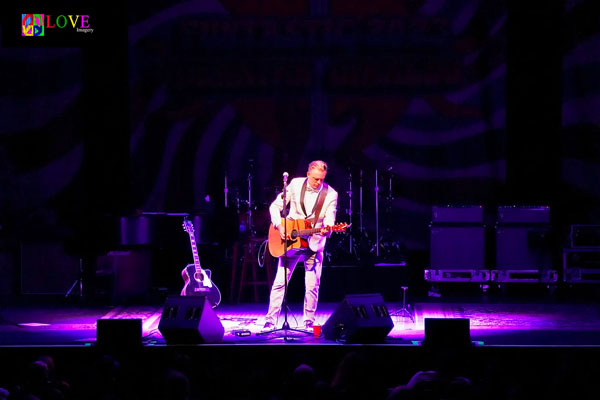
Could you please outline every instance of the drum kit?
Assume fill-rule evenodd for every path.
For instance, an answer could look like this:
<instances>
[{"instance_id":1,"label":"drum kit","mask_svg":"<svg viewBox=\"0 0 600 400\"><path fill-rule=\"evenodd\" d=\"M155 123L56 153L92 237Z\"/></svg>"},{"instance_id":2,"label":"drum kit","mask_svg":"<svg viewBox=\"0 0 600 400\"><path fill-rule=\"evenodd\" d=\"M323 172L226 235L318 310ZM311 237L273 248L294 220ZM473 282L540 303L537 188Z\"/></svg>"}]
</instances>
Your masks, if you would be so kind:
<instances>
[{"instance_id":1,"label":"drum kit","mask_svg":"<svg viewBox=\"0 0 600 400\"><path fill-rule=\"evenodd\" d=\"M372 188L374 195L368 197L365 170L354 171L348 168L347 173L347 190L339 191L337 220L345 222L352 226L344 233L332 236L329 240L324 253L326 265L366 265L380 262L401 263L405 260L405 250L401 241L396 239L391 225L393 209L393 176L391 166L382 174L377 170L373 171L375 184ZM282 191L280 186L266 186L262 192L266 197L266 201L253 201L253 174L249 171L243 188L229 188L228 176L224 176L224 208L235 208L239 223L239 233L241 237L265 237L269 229L270 219L269 207L272 200ZM380 194L380 183L385 183L385 195ZM354 186L358 186L358 193L354 193ZM355 176L358 176L358 182L354 182ZM344 210L345 215L341 215L340 210ZM369 204L364 200L369 197ZM385 204L380 207L380 200Z\"/></svg>"},{"instance_id":2,"label":"drum kit","mask_svg":"<svg viewBox=\"0 0 600 400\"><path fill-rule=\"evenodd\" d=\"M348 169L347 173L348 189L344 192L345 196L340 196L338 204L343 203L347 204L345 211L349 223L357 222L347 234L331 241L326 248L325 254L328 265L371 265L379 263L400 264L405 263L405 249L401 241L396 238L392 228L393 218L393 176L391 166L382 177L376 168L374 175L373 195L369 203L364 200L367 196L365 181L365 170L358 170L358 207L356 211L353 202L354 195L353 190L353 177L352 170ZM380 193L380 183L386 182L387 191L383 197ZM381 199L384 203L383 212L381 212L380 205ZM366 214L370 218L365 218Z\"/></svg>"},{"instance_id":3,"label":"drum kit","mask_svg":"<svg viewBox=\"0 0 600 400\"><path fill-rule=\"evenodd\" d=\"M224 205L226 209L234 208L238 218L237 217L240 236L257 237L261 237L266 236L269 228L270 220L269 210L270 202L253 200L252 195L253 176L252 172L249 172L246 179L247 183L247 198L243 198L242 191L237 187L230 196L230 189L228 185L228 178L225 174L224 181ZM281 188L272 186L265 188L265 192L273 193L273 199ZM233 205L229 200L233 198ZM253 160L249 160L251 164Z\"/></svg>"}]
</instances>

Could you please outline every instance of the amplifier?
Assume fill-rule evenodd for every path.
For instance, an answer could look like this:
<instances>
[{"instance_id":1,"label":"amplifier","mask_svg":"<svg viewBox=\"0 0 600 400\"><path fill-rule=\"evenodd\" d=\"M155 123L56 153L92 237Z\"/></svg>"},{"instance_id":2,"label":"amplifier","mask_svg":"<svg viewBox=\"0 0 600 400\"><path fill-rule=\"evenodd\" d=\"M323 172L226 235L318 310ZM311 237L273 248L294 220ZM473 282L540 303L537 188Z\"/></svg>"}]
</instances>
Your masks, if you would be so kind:
<instances>
[{"instance_id":1,"label":"amplifier","mask_svg":"<svg viewBox=\"0 0 600 400\"><path fill-rule=\"evenodd\" d=\"M463 206L446 205L442 206L432 206L432 223L483 223L483 206L479 205L469 205Z\"/></svg>"},{"instance_id":2,"label":"amplifier","mask_svg":"<svg viewBox=\"0 0 600 400\"><path fill-rule=\"evenodd\" d=\"M513 223L520 224L529 224L533 223L535 224L546 223L546 224L550 222L550 206L498 206L498 224L509 224Z\"/></svg>"},{"instance_id":3,"label":"amplifier","mask_svg":"<svg viewBox=\"0 0 600 400\"><path fill-rule=\"evenodd\" d=\"M496 269L501 270L544 270L552 268L551 243L549 238L550 230L548 225L519 226L511 225L500 225L496 227Z\"/></svg>"},{"instance_id":4,"label":"amplifier","mask_svg":"<svg viewBox=\"0 0 600 400\"><path fill-rule=\"evenodd\" d=\"M431 228L430 233L430 265L432 270L477 270L485 268L484 230L484 226L460 227L436 226Z\"/></svg>"},{"instance_id":5,"label":"amplifier","mask_svg":"<svg viewBox=\"0 0 600 400\"><path fill-rule=\"evenodd\" d=\"M592 248L596 247L600 248L600 225L579 225L571 225L570 234L570 242L572 248Z\"/></svg>"}]
</instances>

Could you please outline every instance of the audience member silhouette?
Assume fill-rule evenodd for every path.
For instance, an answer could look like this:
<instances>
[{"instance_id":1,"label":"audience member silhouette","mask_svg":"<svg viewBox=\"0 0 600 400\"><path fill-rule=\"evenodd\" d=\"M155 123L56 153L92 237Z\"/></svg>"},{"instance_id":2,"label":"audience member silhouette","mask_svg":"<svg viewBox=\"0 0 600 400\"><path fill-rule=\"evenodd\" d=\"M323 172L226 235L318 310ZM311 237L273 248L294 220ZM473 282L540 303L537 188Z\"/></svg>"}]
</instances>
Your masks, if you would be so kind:
<instances>
[{"instance_id":1,"label":"audience member silhouette","mask_svg":"<svg viewBox=\"0 0 600 400\"><path fill-rule=\"evenodd\" d=\"M291 378L282 385L282 398L286 400L297 400L314 399L315 395L316 375L312 367L306 364L302 364L295 368L291 376Z\"/></svg>"},{"instance_id":2,"label":"audience member silhouette","mask_svg":"<svg viewBox=\"0 0 600 400\"><path fill-rule=\"evenodd\" d=\"M160 397L164 400L190 400L191 391L189 378L183 372L173 369L168 369L165 373L163 381L162 396Z\"/></svg>"},{"instance_id":3,"label":"audience member silhouette","mask_svg":"<svg viewBox=\"0 0 600 400\"><path fill-rule=\"evenodd\" d=\"M298 360L299 364L287 362L288 366L298 365L286 373L285 364L269 364L270 358L259 359L254 363L233 363L229 360L203 356L173 355L163 358L155 353L148 358L122 359L122 364L111 356L100 356L95 362L82 364L80 359L75 358L67 365L57 369L52 356L45 355L32 362L20 360L4 364L0 382L0 400L118 400L122 399L181 400L206 400L226 398L245 400L346 400L459 399L463 400L478 399L520 399L543 398L549 400L566 398L595 399L600 387L600 382L596 378L600 373L600 367L593 356L579 361L582 353L542 354L538 357L525 357L516 362L513 356L502 354L491 355L462 348L423 349L410 363L396 364L391 368L379 351L367 348L347 353L337 364L323 358L314 361ZM405 383L388 390L395 372ZM317 369L333 377L325 386L318 376ZM72 386L58 379L58 370L65 372ZM525 353L513 350L517 356ZM128 368L139 373L127 372Z\"/></svg>"},{"instance_id":4,"label":"audience member silhouette","mask_svg":"<svg viewBox=\"0 0 600 400\"><path fill-rule=\"evenodd\" d=\"M33 400L33 399L46 400L61 400L65 399L64 394L59 390L53 386L49 380L49 375L48 366L42 361L38 360L28 364L25 369L22 384L18 388L15 394L10 398Z\"/></svg>"},{"instance_id":5,"label":"audience member silhouette","mask_svg":"<svg viewBox=\"0 0 600 400\"><path fill-rule=\"evenodd\" d=\"M43 362L47 365L48 369L48 380L51 385L65 395L65 397L68 397L70 390L70 384L67 382L57 377L56 368L54 358L49 355L41 355L37 360Z\"/></svg>"},{"instance_id":6,"label":"audience member silhouette","mask_svg":"<svg viewBox=\"0 0 600 400\"><path fill-rule=\"evenodd\" d=\"M436 348L425 348L423 353L425 357L432 360L428 363L435 367L431 370L424 370L416 372L406 384L395 387L390 392L387 400L412 399L462 399L466 400L474 398L474 390L470 380L462 375L466 372L468 365L470 349L465 347L451 348Z\"/></svg>"},{"instance_id":7,"label":"audience member silhouette","mask_svg":"<svg viewBox=\"0 0 600 400\"><path fill-rule=\"evenodd\" d=\"M381 380L380 366L374 362L372 356L365 351L361 352L351 352L346 355L338 365L335 375L331 383L331 388L333 392L333 397L339 399L368 399L373 400L385 398L387 393L385 386Z\"/></svg>"},{"instance_id":8,"label":"audience member silhouette","mask_svg":"<svg viewBox=\"0 0 600 400\"><path fill-rule=\"evenodd\" d=\"M120 377L120 371L121 367L119 362L112 356L108 355L101 355L96 361L88 373L88 381L84 388L85 392L80 395L88 395L90 399L103 400L115 400L121 398L118 394L118 385Z\"/></svg>"}]
</instances>

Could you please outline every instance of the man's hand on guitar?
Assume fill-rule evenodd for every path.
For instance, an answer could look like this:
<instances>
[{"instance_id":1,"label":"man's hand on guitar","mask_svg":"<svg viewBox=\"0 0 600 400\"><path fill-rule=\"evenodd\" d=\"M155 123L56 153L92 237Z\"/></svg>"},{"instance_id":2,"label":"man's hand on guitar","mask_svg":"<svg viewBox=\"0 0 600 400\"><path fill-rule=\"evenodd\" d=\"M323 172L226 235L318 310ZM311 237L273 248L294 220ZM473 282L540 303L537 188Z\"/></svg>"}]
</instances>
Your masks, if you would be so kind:
<instances>
[{"instance_id":1,"label":"man's hand on guitar","mask_svg":"<svg viewBox=\"0 0 600 400\"><path fill-rule=\"evenodd\" d=\"M283 225L279 225L277 229L278 229L280 235L282 240L285 240L285 227ZM290 238L290 234L288 231L288 239Z\"/></svg>"},{"instance_id":2,"label":"man's hand on guitar","mask_svg":"<svg viewBox=\"0 0 600 400\"><path fill-rule=\"evenodd\" d=\"M326 227L321 227L319 231L315 232L314 235L319 236L325 236L330 237L331 233L331 231L330 227L324 226Z\"/></svg>"}]
</instances>

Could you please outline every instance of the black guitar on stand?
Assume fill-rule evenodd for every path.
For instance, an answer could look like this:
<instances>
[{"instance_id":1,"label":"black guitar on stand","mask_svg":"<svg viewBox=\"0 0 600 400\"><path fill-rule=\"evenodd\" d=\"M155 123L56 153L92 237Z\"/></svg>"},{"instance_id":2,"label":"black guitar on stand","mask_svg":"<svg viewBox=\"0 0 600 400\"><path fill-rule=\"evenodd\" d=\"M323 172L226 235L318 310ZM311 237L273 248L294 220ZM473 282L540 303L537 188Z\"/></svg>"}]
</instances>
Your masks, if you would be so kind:
<instances>
[{"instance_id":1,"label":"black guitar on stand","mask_svg":"<svg viewBox=\"0 0 600 400\"><path fill-rule=\"evenodd\" d=\"M182 277L185 281L184 286L181 292L181 296L195 296L204 295L207 299L213 308L217 307L220 303L221 299L221 294L219 290L211 280L211 271L207 269L202 269L200 264L193 226L192 222L186 219L183 223L183 228L189 235L193 256L194 264L188 264L182 271Z\"/></svg>"}]
</instances>

